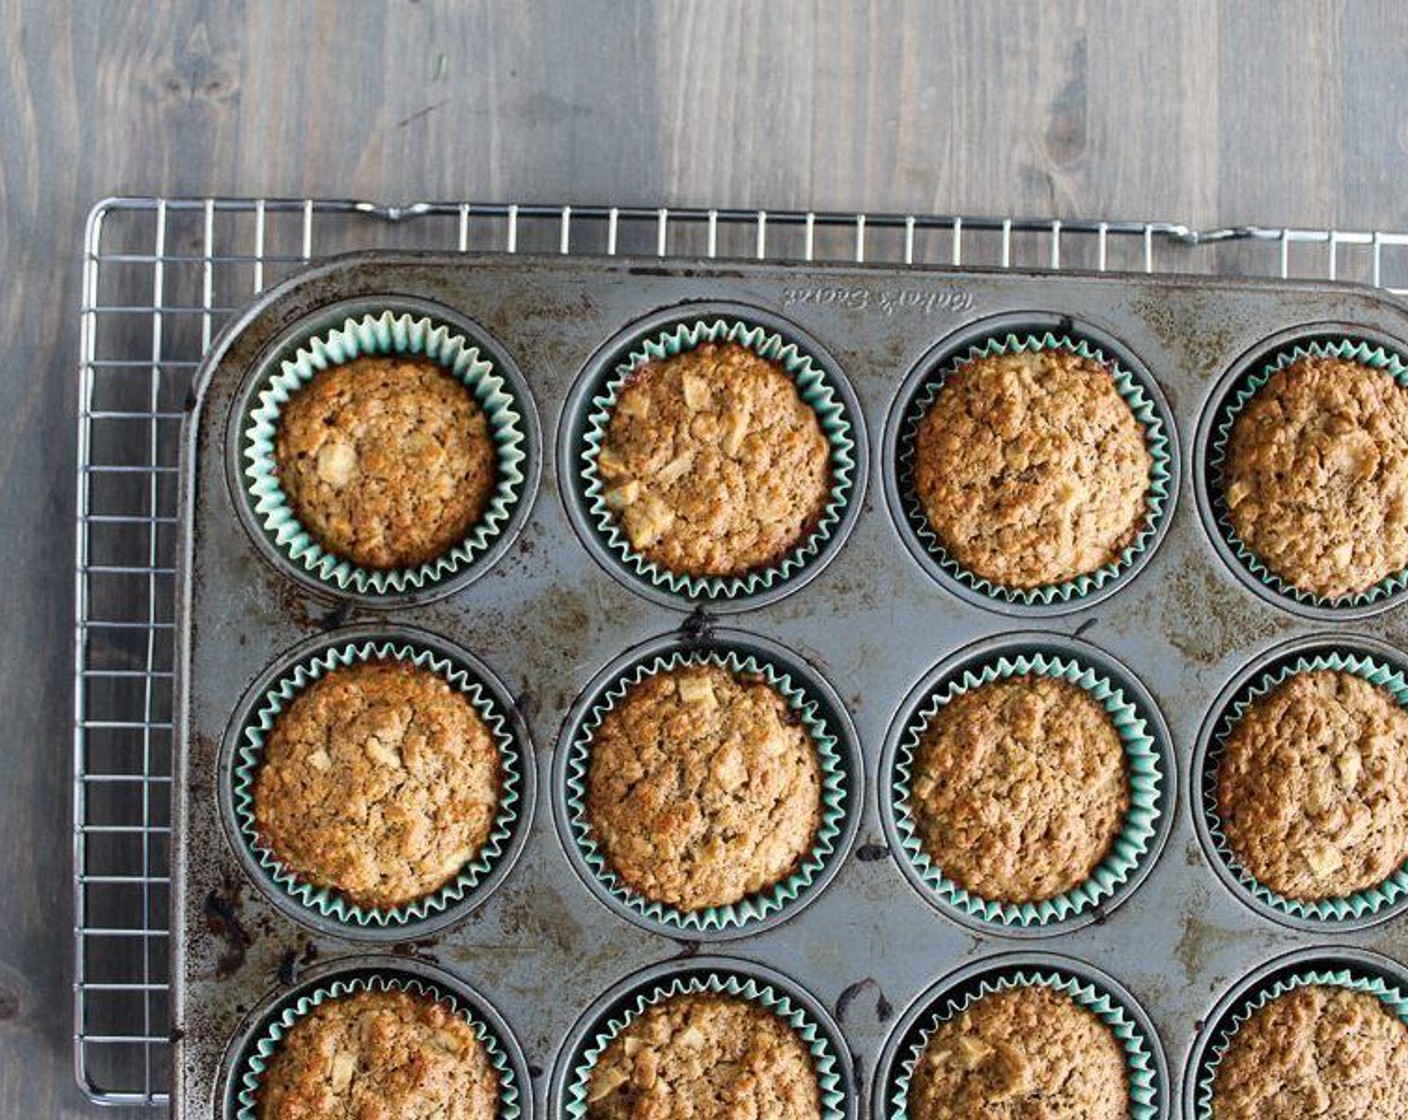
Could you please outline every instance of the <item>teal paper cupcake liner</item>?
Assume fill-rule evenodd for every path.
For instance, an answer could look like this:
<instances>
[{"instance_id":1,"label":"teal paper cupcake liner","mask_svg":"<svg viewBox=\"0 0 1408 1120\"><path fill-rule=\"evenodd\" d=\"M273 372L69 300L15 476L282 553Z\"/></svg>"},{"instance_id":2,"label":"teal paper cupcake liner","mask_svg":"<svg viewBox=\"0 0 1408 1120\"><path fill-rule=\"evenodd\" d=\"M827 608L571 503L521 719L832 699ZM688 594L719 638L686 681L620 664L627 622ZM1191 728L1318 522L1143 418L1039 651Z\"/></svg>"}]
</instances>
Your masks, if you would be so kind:
<instances>
[{"instance_id":1,"label":"teal paper cupcake liner","mask_svg":"<svg viewBox=\"0 0 1408 1120\"><path fill-rule=\"evenodd\" d=\"M597 699L569 742L564 793L571 836L589 870L616 902L650 922L686 931L728 930L766 918L795 902L838 853L837 846L848 809L849 792L838 739L828 727L816 702L781 669L756 657L725 650L662 654L628 669ZM685 911L639 894L619 879L595 840L585 806L592 739L606 717L634 685L658 673L696 665L715 665L732 673L759 676L780 693L795 716L803 722L815 747L822 772L820 822L812 850L792 874L773 886L730 905Z\"/></svg>"},{"instance_id":2,"label":"teal paper cupcake liner","mask_svg":"<svg viewBox=\"0 0 1408 1120\"><path fill-rule=\"evenodd\" d=\"M1388 691L1399 705L1408 710L1408 681L1400 671L1367 655L1344 652L1331 652L1303 658L1263 674L1241 692L1218 719L1217 728L1209 743L1201 780L1202 805L1214 849L1244 891L1266 906L1295 918L1331 923L1374 915L1408 896L1408 863L1401 866L1382 883L1346 896L1319 900L1301 900L1287 897L1260 883L1241 865L1230 846L1222 826L1217 793L1219 766L1225 751L1226 740L1250 705L1297 674L1327 670L1351 673Z\"/></svg>"},{"instance_id":3,"label":"teal paper cupcake liner","mask_svg":"<svg viewBox=\"0 0 1408 1120\"><path fill-rule=\"evenodd\" d=\"M681 996L708 994L738 997L763 1006L788 1024L810 1051L820 1092L822 1120L845 1120L845 1096L839 1061L828 1035L800 1004L786 993L754 977L712 970L707 974L667 978L637 993L594 1034L574 1069L564 1095L564 1110L574 1120L584 1120L588 1112L588 1096L591 1074L602 1054L617 1036L649 1008L665 1000Z\"/></svg>"},{"instance_id":4,"label":"teal paper cupcake liner","mask_svg":"<svg viewBox=\"0 0 1408 1120\"><path fill-rule=\"evenodd\" d=\"M525 488L526 431L521 407L505 379L473 343L432 318L389 311L346 319L340 326L308 339L261 387L243 424L241 439L246 490L256 521L279 556L336 592L375 596L394 596L430 589L471 566L506 528ZM294 394L320 372L363 356L392 354L421 356L445 369L465 385L485 414L496 449L496 484L486 509L466 537L443 554L411 568L381 570L361 567L325 549L298 520L279 481L275 446L281 411Z\"/></svg>"},{"instance_id":5,"label":"teal paper cupcake liner","mask_svg":"<svg viewBox=\"0 0 1408 1120\"><path fill-rule=\"evenodd\" d=\"M1408 568L1399 571L1363 591L1328 599L1297 587L1270 570L1235 531L1225 496L1224 468L1232 430L1245 407L1274 374L1305 358L1330 358L1357 363L1392 377L1399 385L1408 387L1408 367L1401 357L1384 346L1348 338L1317 341L1282 348L1256 372L1242 380L1221 406L1209 441L1207 463L1211 509L1217 526L1238 562L1262 585L1298 604L1323 609L1366 608L1398 594L1408 585Z\"/></svg>"},{"instance_id":6,"label":"teal paper cupcake liner","mask_svg":"<svg viewBox=\"0 0 1408 1120\"><path fill-rule=\"evenodd\" d=\"M1203 1057L1196 1084L1196 1120L1215 1120L1212 1099L1217 1070L1235 1035L1258 1009L1300 987L1312 985L1336 986L1375 996L1402 1021L1408 1024L1408 997L1396 987L1377 977L1357 974L1350 970L1341 968L1314 970L1279 979L1248 994L1235 1009L1227 1014L1219 1024L1218 1034Z\"/></svg>"},{"instance_id":7,"label":"teal paper cupcake liner","mask_svg":"<svg viewBox=\"0 0 1408 1120\"><path fill-rule=\"evenodd\" d=\"M522 1115L521 1090L504 1046L496 1033L459 998L424 980L377 975L334 980L303 995L283 1009L254 1041L238 1075L236 1101L236 1120L258 1120L258 1100L263 1077L283 1038L300 1019L327 1000L347 997L363 991L401 991L445 1004L468 1023L483 1046L498 1078L500 1102L496 1120L517 1120Z\"/></svg>"},{"instance_id":8,"label":"teal paper cupcake liner","mask_svg":"<svg viewBox=\"0 0 1408 1120\"><path fill-rule=\"evenodd\" d=\"M1099 590L1121 578L1157 538L1169 511L1173 486L1173 455L1170 440L1152 394L1147 392L1138 377L1085 338L1048 331L1040 334L995 336L954 356L931 374L910 405L904 417L899 440L898 469L903 508L912 531L946 575L975 592L1004 603L1033 608L1071 602ZM917 430L949 376L968 363L985 357L1055 349L1065 350L1097 363L1109 371L1117 390L1141 425L1151 462L1144 523L1133 542L1122 550L1118 559L1092 572L1065 581L1032 588L1019 588L998 584L967 569L952 557L933 530L920 500L914 478Z\"/></svg>"},{"instance_id":9,"label":"teal paper cupcake liner","mask_svg":"<svg viewBox=\"0 0 1408 1120\"><path fill-rule=\"evenodd\" d=\"M895 824L903 855L938 899L964 915L1000 926L1030 928L1061 921L1084 913L1112 897L1151 852L1161 811L1159 802L1165 777L1157 742L1146 719L1118 685L1075 659L1041 653L998 657L976 669L969 668L941 685L912 720L896 751L890 786ZM1107 856L1083 884L1054 898L1032 903L1016 903L982 898L949 879L923 849L909 801L913 762L924 730L943 707L963 692L1024 673L1065 680L1089 693L1108 713L1124 749L1129 769L1130 803L1122 828Z\"/></svg>"},{"instance_id":10,"label":"teal paper cupcake liner","mask_svg":"<svg viewBox=\"0 0 1408 1120\"><path fill-rule=\"evenodd\" d=\"M588 514L604 547L629 569L655 586L682 597L707 600L732 599L758 594L790 578L815 561L839 524L856 488L856 443L844 404L823 367L782 336L741 320L722 318L710 320L702 318L671 327L642 342L617 364L611 377L591 399L580 467ZM634 550L605 499L606 488L598 470L598 458L620 392L635 373L649 362L663 360L710 342L734 342L782 368L794 382L803 401L813 409L830 447L831 492L819 519L804 541L774 565L737 576L699 576L668 570Z\"/></svg>"},{"instance_id":11,"label":"teal paper cupcake liner","mask_svg":"<svg viewBox=\"0 0 1408 1120\"><path fill-rule=\"evenodd\" d=\"M983 977L976 986L957 997L942 995L943 1005L931 1017L908 1050L891 1085L889 1120L908 1120L908 1093L915 1068L937 1027L962 1013L979 1000L1002 991L1029 985L1040 985L1065 994L1094 1014L1110 1028L1125 1055L1129 1080L1130 1120L1157 1120L1159 1113L1159 1093L1158 1064L1152 1046L1137 1022L1127 1012L1122 1004L1094 983L1060 971L1019 969L994 978Z\"/></svg>"},{"instance_id":12,"label":"teal paper cupcake liner","mask_svg":"<svg viewBox=\"0 0 1408 1120\"><path fill-rule=\"evenodd\" d=\"M368 640L343 644L309 657L284 672L262 697L240 733L232 777L234 814L239 834L266 879L306 910L350 926L387 928L424 919L466 901L503 856L517 822L522 783L523 757L505 718L482 685L451 660L428 649L397 642ZM373 908L356 905L331 888L304 882L260 842L254 808L254 782L262 761L266 739L284 708L315 681L333 670L372 660L399 660L436 673L465 695L480 716L498 748L501 770L499 801L495 821L481 849L453 880L437 891L399 907Z\"/></svg>"}]
</instances>

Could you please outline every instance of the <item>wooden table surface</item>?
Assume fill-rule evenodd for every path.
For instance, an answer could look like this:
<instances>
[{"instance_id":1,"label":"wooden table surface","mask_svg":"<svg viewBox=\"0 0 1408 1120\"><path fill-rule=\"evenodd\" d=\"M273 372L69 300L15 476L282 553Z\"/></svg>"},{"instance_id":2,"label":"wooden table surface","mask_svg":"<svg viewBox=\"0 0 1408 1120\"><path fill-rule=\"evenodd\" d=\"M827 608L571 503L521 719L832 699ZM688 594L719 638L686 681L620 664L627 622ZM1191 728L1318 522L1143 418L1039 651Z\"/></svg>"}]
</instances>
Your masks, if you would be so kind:
<instances>
[{"instance_id":1,"label":"wooden table surface","mask_svg":"<svg viewBox=\"0 0 1408 1120\"><path fill-rule=\"evenodd\" d=\"M90 1116L71 1074L70 729L74 457L80 237L86 209L107 194L358 196L391 201L442 198L1179 218L1189 222L1408 227L1408 6L1399 1L1209 0L847 3L499 3L231 0L0 0L0 580L0 710L6 722L0 786L0 1116Z\"/></svg>"}]
</instances>

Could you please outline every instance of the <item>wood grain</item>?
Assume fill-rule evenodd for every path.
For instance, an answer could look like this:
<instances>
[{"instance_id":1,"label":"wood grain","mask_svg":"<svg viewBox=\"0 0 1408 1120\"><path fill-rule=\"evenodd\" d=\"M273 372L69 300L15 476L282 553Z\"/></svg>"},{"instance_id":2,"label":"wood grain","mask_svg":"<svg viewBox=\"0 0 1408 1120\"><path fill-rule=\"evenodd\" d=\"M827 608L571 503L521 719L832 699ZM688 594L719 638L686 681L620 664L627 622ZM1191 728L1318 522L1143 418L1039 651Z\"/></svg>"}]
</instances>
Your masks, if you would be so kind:
<instances>
[{"instance_id":1,"label":"wood grain","mask_svg":"<svg viewBox=\"0 0 1408 1120\"><path fill-rule=\"evenodd\" d=\"M108 193L352 195L400 202L423 197L1081 215L1178 216L1193 223L1246 222L1408 227L1408 7L1396 1L1024 0L1017 2L776 2L472 4L437 2L223 0L0 0L0 572L0 711L6 715L6 754L0 780L0 1116L88 1116L70 1073L69 816L73 473L79 248L84 213Z\"/></svg>"}]
</instances>

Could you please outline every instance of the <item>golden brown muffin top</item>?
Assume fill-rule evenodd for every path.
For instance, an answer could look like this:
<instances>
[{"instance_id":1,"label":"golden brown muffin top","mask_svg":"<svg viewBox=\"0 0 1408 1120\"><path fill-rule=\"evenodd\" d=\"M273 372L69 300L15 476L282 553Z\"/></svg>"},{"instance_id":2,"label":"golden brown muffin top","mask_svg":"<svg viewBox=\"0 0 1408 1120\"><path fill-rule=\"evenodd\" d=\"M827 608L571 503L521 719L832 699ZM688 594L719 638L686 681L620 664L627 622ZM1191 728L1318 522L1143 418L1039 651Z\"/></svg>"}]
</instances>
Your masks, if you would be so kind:
<instances>
[{"instance_id":1,"label":"golden brown muffin top","mask_svg":"<svg viewBox=\"0 0 1408 1120\"><path fill-rule=\"evenodd\" d=\"M1294 674L1249 705L1226 738L1224 754L1218 768L1217 801L1224 834L1240 865L1260 883L1289 898L1313 900L1343 896L1382 882L1408 859L1408 715L1388 691L1352 673L1322 670Z\"/></svg>"},{"instance_id":2,"label":"golden brown muffin top","mask_svg":"<svg viewBox=\"0 0 1408 1120\"><path fill-rule=\"evenodd\" d=\"M1026 674L993 681L961 693L940 708L920 735L912 765L910 807L923 850L946 876L983 899L1019 903L1051 899L1085 882L1107 855L1123 824L1130 802L1127 758L1108 713L1083 689L1062 679Z\"/></svg>"},{"instance_id":3,"label":"golden brown muffin top","mask_svg":"<svg viewBox=\"0 0 1408 1120\"><path fill-rule=\"evenodd\" d=\"M426 359L402 357L362 357L320 372L292 394L279 415L275 445L278 480L298 521L327 551L370 569L408 567L432 560L463 540L483 513L495 487L495 451L486 418L469 389L451 373Z\"/></svg>"},{"instance_id":4,"label":"golden brown muffin top","mask_svg":"<svg viewBox=\"0 0 1408 1120\"><path fill-rule=\"evenodd\" d=\"M1234 1033L1213 1079L1212 1120L1408 1120L1408 1028L1373 995L1335 986L1304 985L1263 1005Z\"/></svg>"},{"instance_id":5,"label":"golden brown muffin top","mask_svg":"<svg viewBox=\"0 0 1408 1120\"><path fill-rule=\"evenodd\" d=\"M266 742L252 791L258 841L302 881L330 887L358 905L373 907L394 907L432 893L453 879L480 851L496 818L500 781L500 757L492 736L468 698L435 672L405 662L386 659L334 669L311 684L280 713Z\"/></svg>"},{"instance_id":6,"label":"golden brown muffin top","mask_svg":"<svg viewBox=\"0 0 1408 1120\"><path fill-rule=\"evenodd\" d=\"M633 373L619 393L598 458L598 469L606 488L604 498L634 549L667 570L699 576L737 576L775 564L807 540L825 510L831 481L828 444L814 410L802 399L793 380L776 364L733 342L704 344L669 358L649 362Z\"/></svg>"},{"instance_id":7,"label":"golden brown muffin top","mask_svg":"<svg viewBox=\"0 0 1408 1120\"><path fill-rule=\"evenodd\" d=\"M818 1120L821 1114L820 1092L809 1051L789 1025L768 1009L739 998L711 995L686 995L670 998L649 1008L622 1030L601 1055L588 1081L588 1120Z\"/></svg>"},{"instance_id":8,"label":"golden brown muffin top","mask_svg":"<svg viewBox=\"0 0 1408 1120\"><path fill-rule=\"evenodd\" d=\"M1355 362L1307 357L1275 373L1251 399L1232 425L1223 474L1224 495L1236 535L1279 577L1299 589L1328 599L1360 592L1408 566L1408 392L1386 374Z\"/></svg>"},{"instance_id":9,"label":"golden brown muffin top","mask_svg":"<svg viewBox=\"0 0 1408 1120\"><path fill-rule=\"evenodd\" d=\"M1067 581L1116 561L1144 527L1152 459L1146 447L1144 429L1118 391L1109 370L1098 362L1060 348L985 356L968 361L949 374L919 424L915 436L914 482L923 512L938 541L958 565L1000 586L1026 589Z\"/></svg>"},{"instance_id":10,"label":"golden brown muffin top","mask_svg":"<svg viewBox=\"0 0 1408 1120\"><path fill-rule=\"evenodd\" d=\"M587 821L607 863L632 891L686 911L735 903L788 877L811 849L821 818L821 769L815 746L780 694L765 681L736 674L711 664L658 672L633 685L603 721L592 742L588 766Z\"/></svg>"},{"instance_id":11,"label":"golden brown muffin top","mask_svg":"<svg viewBox=\"0 0 1408 1120\"><path fill-rule=\"evenodd\" d=\"M988 994L936 1027L915 1065L905 1110L910 1120L1126 1120L1130 1116L1128 1075L1123 1050L1109 1027L1066 994L1039 985L1023 985Z\"/></svg>"},{"instance_id":12,"label":"golden brown muffin top","mask_svg":"<svg viewBox=\"0 0 1408 1120\"><path fill-rule=\"evenodd\" d=\"M281 1041L263 1077L258 1096L258 1115L263 1120L491 1120L498 1112L499 1082L486 1050L470 1024L443 1003L403 991L363 991L326 1000L295 1022Z\"/></svg>"}]
</instances>

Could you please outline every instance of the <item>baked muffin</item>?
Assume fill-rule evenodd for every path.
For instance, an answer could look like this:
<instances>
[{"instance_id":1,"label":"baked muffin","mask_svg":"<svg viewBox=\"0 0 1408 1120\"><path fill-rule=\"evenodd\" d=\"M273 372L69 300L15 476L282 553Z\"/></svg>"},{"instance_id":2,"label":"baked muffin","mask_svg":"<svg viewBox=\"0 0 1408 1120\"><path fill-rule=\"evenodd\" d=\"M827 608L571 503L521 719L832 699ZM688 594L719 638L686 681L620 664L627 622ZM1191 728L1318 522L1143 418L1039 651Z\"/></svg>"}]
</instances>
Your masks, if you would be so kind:
<instances>
[{"instance_id":1,"label":"baked muffin","mask_svg":"<svg viewBox=\"0 0 1408 1120\"><path fill-rule=\"evenodd\" d=\"M1223 472L1223 493L1233 530L1275 575L1301 591L1331 599L1364 591L1408 566L1408 392L1385 373L1357 363L1335 359L1304 358L1276 372L1245 406L1232 425Z\"/></svg>"},{"instance_id":2,"label":"baked muffin","mask_svg":"<svg viewBox=\"0 0 1408 1120\"><path fill-rule=\"evenodd\" d=\"M1040 985L1023 985L990 993L936 1027L916 1063L906 1101L907 1120L1126 1120L1130 1116L1128 1076L1124 1054L1111 1029L1090 1011L1065 994Z\"/></svg>"},{"instance_id":3,"label":"baked muffin","mask_svg":"<svg viewBox=\"0 0 1408 1120\"><path fill-rule=\"evenodd\" d=\"M921 733L912 764L909 805L923 851L947 877L980 898L1011 903L1037 902L1061 895L1086 881L1108 854L1123 825L1130 802L1128 764L1121 740L1104 708L1083 689L1062 679L1026 674L996 680L961 693L940 708Z\"/></svg>"},{"instance_id":4,"label":"baked muffin","mask_svg":"<svg viewBox=\"0 0 1408 1120\"><path fill-rule=\"evenodd\" d=\"M324 1001L294 1023L282 1039L265 1072L257 1098L259 1120L492 1120L498 1113L499 1083L488 1054L471 1025L443 1003L403 991L366 990Z\"/></svg>"},{"instance_id":5,"label":"baked muffin","mask_svg":"<svg viewBox=\"0 0 1408 1120\"><path fill-rule=\"evenodd\" d=\"M812 848L821 818L821 767L815 747L804 726L796 721L784 698L769 683L713 665L695 665L656 673L631 686L622 700L606 715L591 744L587 775L586 819L610 869L634 892L684 911L733 904L788 877Z\"/></svg>"},{"instance_id":6,"label":"baked muffin","mask_svg":"<svg viewBox=\"0 0 1408 1120\"><path fill-rule=\"evenodd\" d=\"M632 374L618 395L596 463L605 487L604 498L634 550L668 571L696 576L738 576L774 565L807 540L825 511L831 483L829 448L816 413L802 398L794 382L780 366L735 343L707 343L669 358L649 362Z\"/></svg>"},{"instance_id":7,"label":"baked muffin","mask_svg":"<svg viewBox=\"0 0 1408 1120\"><path fill-rule=\"evenodd\" d=\"M711 1118L766 1118L770 1120L817 1120L821 1115L820 1093L809 1051L789 1025L768 1009L739 998L703 994L675 996L650 1007L613 1038L592 1070L588 1084L588 1120L707 1120Z\"/></svg>"},{"instance_id":8,"label":"baked muffin","mask_svg":"<svg viewBox=\"0 0 1408 1120\"><path fill-rule=\"evenodd\" d=\"M1341 897L1382 882L1408 860L1408 715L1388 691L1352 673L1327 670L1296 673L1250 704L1228 734L1217 772L1217 806L1226 841L1242 867L1256 880L1287 898L1313 900Z\"/></svg>"},{"instance_id":9,"label":"baked muffin","mask_svg":"<svg viewBox=\"0 0 1408 1120\"><path fill-rule=\"evenodd\" d=\"M434 892L454 878L483 848L498 810L501 762L493 737L468 698L437 673L403 661L380 660L335 669L313 682L280 714L267 738L253 786L253 813L259 843L300 880L332 889L361 907L396 907Z\"/></svg>"},{"instance_id":10,"label":"baked muffin","mask_svg":"<svg viewBox=\"0 0 1408 1120\"><path fill-rule=\"evenodd\" d=\"M1117 389L1109 369L1098 362L1061 348L980 356L950 372L918 426L914 438L914 484L923 514L945 552L964 569L1001 587L1027 589L1069 581L1116 561L1145 526L1152 463L1143 427Z\"/></svg>"},{"instance_id":11,"label":"baked muffin","mask_svg":"<svg viewBox=\"0 0 1408 1120\"><path fill-rule=\"evenodd\" d=\"M484 512L495 487L495 451L487 420L470 390L452 374L429 360L400 356L361 357L323 371L293 393L281 411L275 439L276 476L296 519L327 551L363 567L382 570L414 566L437 557L464 539Z\"/></svg>"},{"instance_id":12,"label":"baked muffin","mask_svg":"<svg viewBox=\"0 0 1408 1120\"><path fill-rule=\"evenodd\" d=\"M1333 986L1307 985L1292 990L1257 1009L1232 1037L1213 1078L1212 1120L1408 1120L1408 1027L1371 994Z\"/></svg>"}]
</instances>

